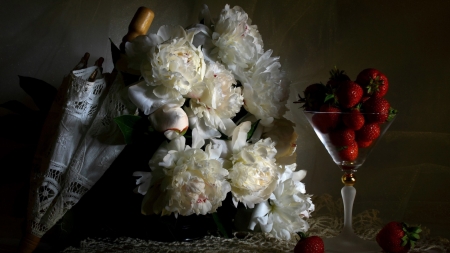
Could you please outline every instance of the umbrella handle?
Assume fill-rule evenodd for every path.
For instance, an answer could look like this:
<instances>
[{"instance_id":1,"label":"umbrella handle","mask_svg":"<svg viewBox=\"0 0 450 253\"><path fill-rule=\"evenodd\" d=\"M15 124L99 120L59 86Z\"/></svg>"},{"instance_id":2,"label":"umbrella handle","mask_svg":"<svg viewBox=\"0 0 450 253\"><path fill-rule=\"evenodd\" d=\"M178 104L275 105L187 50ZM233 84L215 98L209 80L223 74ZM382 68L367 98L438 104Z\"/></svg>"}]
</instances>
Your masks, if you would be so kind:
<instances>
[{"instance_id":1,"label":"umbrella handle","mask_svg":"<svg viewBox=\"0 0 450 253\"><path fill-rule=\"evenodd\" d=\"M120 49L122 53L125 53L125 43L131 41L135 38L140 35L146 35L149 28L154 18L154 12L148 8L144 7L140 7L136 12L132 20L129 25L128 29L128 33L123 37L122 42L120 45Z\"/></svg>"},{"instance_id":2,"label":"umbrella handle","mask_svg":"<svg viewBox=\"0 0 450 253\"><path fill-rule=\"evenodd\" d=\"M42 238L40 238L29 233L27 233L22 239L19 246L18 253L32 253L37 247L41 239Z\"/></svg>"}]
</instances>

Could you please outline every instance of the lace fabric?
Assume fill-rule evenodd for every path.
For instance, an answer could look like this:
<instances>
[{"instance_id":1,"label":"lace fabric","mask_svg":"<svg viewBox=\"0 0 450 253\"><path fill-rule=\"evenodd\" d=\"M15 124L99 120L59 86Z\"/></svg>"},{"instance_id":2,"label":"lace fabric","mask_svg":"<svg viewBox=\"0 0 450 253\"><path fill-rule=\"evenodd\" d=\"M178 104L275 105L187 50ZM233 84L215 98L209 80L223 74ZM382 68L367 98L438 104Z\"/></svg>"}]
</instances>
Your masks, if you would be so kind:
<instances>
[{"instance_id":1,"label":"lace fabric","mask_svg":"<svg viewBox=\"0 0 450 253\"><path fill-rule=\"evenodd\" d=\"M296 244L299 239L298 235L293 235L289 241L273 238L270 234L260 233L236 232L233 237L229 239L211 236L207 236L200 240L188 242L173 242L169 243L140 240L142 239L126 238L111 239L107 238L89 238L81 242L79 248L70 247L62 251L68 253L121 252L133 253L150 252L235 252L243 253L252 252L292 252ZM317 235L323 238L329 238L338 235L343 226L343 208L341 199L334 199L329 195L323 195L314 199L317 208L312 217L308 220L311 226L309 231L310 235ZM368 240L374 240L376 235L383 225L377 210L367 210L358 214L353 217L353 225L355 232L362 238ZM422 238L410 252L449 252L450 246L450 240L437 237L430 237L430 232L427 228L423 228Z\"/></svg>"},{"instance_id":2,"label":"lace fabric","mask_svg":"<svg viewBox=\"0 0 450 253\"><path fill-rule=\"evenodd\" d=\"M120 73L109 88L104 78L100 76L93 82L88 81L89 76L98 68L96 66L74 71L63 82L46 120L35 157L33 174L31 180L31 189L36 189L30 193L30 199L33 203L33 208L30 214L31 233L36 236L41 237L90 189L124 148L125 143L119 129L113 121L114 118L121 115L134 113L136 109L126 96L127 92Z\"/></svg>"}]
</instances>

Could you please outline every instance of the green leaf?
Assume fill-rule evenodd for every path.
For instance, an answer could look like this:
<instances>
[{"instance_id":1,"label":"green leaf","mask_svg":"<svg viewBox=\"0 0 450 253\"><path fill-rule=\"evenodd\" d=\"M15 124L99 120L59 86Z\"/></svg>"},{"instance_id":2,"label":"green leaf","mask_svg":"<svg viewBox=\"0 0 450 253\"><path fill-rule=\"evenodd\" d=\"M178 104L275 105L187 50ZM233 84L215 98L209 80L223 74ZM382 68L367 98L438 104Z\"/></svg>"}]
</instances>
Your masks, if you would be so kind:
<instances>
[{"instance_id":1,"label":"green leaf","mask_svg":"<svg viewBox=\"0 0 450 253\"><path fill-rule=\"evenodd\" d=\"M421 238L420 237L418 234L412 233L410 236L415 239L417 240Z\"/></svg>"},{"instance_id":2,"label":"green leaf","mask_svg":"<svg viewBox=\"0 0 450 253\"><path fill-rule=\"evenodd\" d=\"M19 82L20 86L33 100L36 105L40 110L47 113L57 93L57 89L44 81L31 77L19 76Z\"/></svg>"},{"instance_id":3,"label":"green leaf","mask_svg":"<svg viewBox=\"0 0 450 253\"><path fill-rule=\"evenodd\" d=\"M334 94L327 94L324 100L324 102L328 102L327 101L334 98Z\"/></svg>"},{"instance_id":4,"label":"green leaf","mask_svg":"<svg viewBox=\"0 0 450 253\"><path fill-rule=\"evenodd\" d=\"M402 242L401 246L403 246L403 247L407 245L409 241L408 237L406 234L403 238L402 236Z\"/></svg>"},{"instance_id":5,"label":"green leaf","mask_svg":"<svg viewBox=\"0 0 450 253\"><path fill-rule=\"evenodd\" d=\"M385 121L389 121L388 122L394 119L396 115L398 112L399 111L391 107L389 110L389 114L387 120Z\"/></svg>"},{"instance_id":6,"label":"green leaf","mask_svg":"<svg viewBox=\"0 0 450 253\"><path fill-rule=\"evenodd\" d=\"M115 45L111 39L109 39L110 41L111 49L111 53L113 64L113 66L115 66L117 62L120 58L121 53L119 48Z\"/></svg>"},{"instance_id":7,"label":"green leaf","mask_svg":"<svg viewBox=\"0 0 450 253\"><path fill-rule=\"evenodd\" d=\"M247 140L245 141L249 141L252 137L259 124L260 120L260 119L258 120L251 125L251 129L250 130L247 134Z\"/></svg>"},{"instance_id":8,"label":"green leaf","mask_svg":"<svg viewBox=\"0 0 450 253\"><path fill-rule=\"evenodd\" d=\"M229 238L229 237L219 218L217 212L213 213L212 212L212 216L216 225L220 232L225 238Z\"/></svg>"},{"instance_id":9,"label":"green leaf","mask_svg":"<svg viewBox=\"0 0 450 253\"><path fill-rule=\"evenodd\" d=\"M131 115L124 115L114 118L114 120L118 126L122 133L124 137L127 144L133 143L135 140L139 140L139 136L142 136L144 133L144 129L146 129L142 126L146 124L145 120L146 119L139 116Z\"/></svg>"}]
</instances>

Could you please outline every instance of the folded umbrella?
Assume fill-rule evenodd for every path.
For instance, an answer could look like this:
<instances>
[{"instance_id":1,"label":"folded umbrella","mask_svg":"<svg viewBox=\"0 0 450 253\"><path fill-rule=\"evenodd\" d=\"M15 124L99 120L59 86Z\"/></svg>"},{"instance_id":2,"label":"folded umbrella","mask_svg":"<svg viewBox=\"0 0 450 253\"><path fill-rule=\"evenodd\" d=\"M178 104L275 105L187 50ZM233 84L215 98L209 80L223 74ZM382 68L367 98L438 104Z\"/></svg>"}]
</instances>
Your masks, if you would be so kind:
<instances>
[{"instance_id":1,"label":"folded umbrella","mask_svg":"<svg viewBox=\"0 0 450 253\"><path fill-rule=\"evenodd\" d=\"M125 146L125 142L119 129L112 119L121 115L135 113L136 107L128 100L127 88L120 72L114 70L108 79L114 81L108 82L101 72L102 59L98 59L95 66L85 67L89 56L85 55L77 66L63 82L46 120L34 160L31 180L27 231L21 242L19 252L33 252L43 235L69 210L77 203L80 199L99 179ZM124 42L134 39L136 36L146 34L154 16L151 10L141 7L136 13L129 27L128 33L124 38Z\"/></svg>"}]
</instances>

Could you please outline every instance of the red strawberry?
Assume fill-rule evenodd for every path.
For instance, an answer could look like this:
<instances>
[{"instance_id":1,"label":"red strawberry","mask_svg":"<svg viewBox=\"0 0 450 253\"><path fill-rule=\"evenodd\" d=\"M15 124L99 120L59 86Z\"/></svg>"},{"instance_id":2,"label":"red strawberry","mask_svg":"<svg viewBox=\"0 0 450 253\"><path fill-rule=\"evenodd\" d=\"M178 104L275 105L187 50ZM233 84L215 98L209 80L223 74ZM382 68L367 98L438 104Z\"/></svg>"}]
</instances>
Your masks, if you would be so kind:
<instances>
[{"instance_id":1,"label":"red strawberry","mask_svg":"<svg viewBox=\"0 0 450 253\"><path fill-rule=\"evenodd\" d=\"M328 83L327 81L327 86L331 87L332 88L337 88L341 82L345 81L349 81L351 79L344 73L346 72L342 70L342 71L338 69L336 67L330 71L330 77Z\"/></svg>"},{"instance_id":2,"label":"red strawberry","mask_svg":"<svg viewBox=\"0 0 450 253\"><path fill-rule=\"evenodd\" d=\"M347 161L350 162L356 160L358 156L358 147L356 142L354 141L349 145L347 145L339 148L338 151L339 156L343 161Z\"/></svg>"},{"instance_id":3,"label":"red strawberry","mask_svg":"<svg viewBox=\"0 0 450 253\"><path fill-rule=\"evenodd\" d=\"M390 104L389 104L387 100L381 97L372 97L366 101L362 104L362 107L365 113L369 113L370 114L366 114L366 121L372 123L383 123L388 119L389 115Z\"/></svg>"},{"instance_id":4,"label":"red strawberry","mask_svg":"<svg viewBox=\"0 0 450 253\"><path fill-rule=\"evenodd\" d=\"M307 111L319 111L321 105L323 105L325 99L326 93L326 86L321 83L315 83L317 84L312 84L307 87L304 92L304 98L302 98L299 94L299 100L293 103L303 103L303 108Z\"/></svg>"},{"instance_id":5,"label":"red strawberry","mask_svg":"<svg viewBox=\"0 0 450 253\"><path fill-rule=\"evenodd\" d=\"M331 143L335 145L336 146L342 146L351 145L355 140L355 134L354 130L347 128L343 129L338 129L331 132L330 133L329 135Z\"/></svg>"},{"instance_id":6,"label":"red strawberry","mask_svg":"<svg viewBox=\"0 0 450 253\"><path fill-rule=\"evenodd\" d=\"M359 148L365 148L369 147L372 143L373 141L371 140L369 141L357 141L357 144Z\"/></svg>"},{"instance_id":7,"label":"red strawberry","mask_svg":"<svg viewBox=\"0 0 450 253\"><path fill-rule=\"evenodd\" d=\"M357 141L363 141L367 142L368 141L372 141L378 138L380 134L380 128L378 124L376 123L371 123L364 125L361 129L355 132Z\"/></svg>"},{"instance_id":8,"label":"red strawberry","mask_svg":"<svg viewBox=\"0 0 450 253\"><path fill-rule=\"evenodd\" d=\"M364 90L365 97L366 96L382 97L387 93L388 87L388 80L386 76L378 70L370 68L369 68L360 72L357 77L356 81Z\"/></svg>"},{"instance_id":9,"label":"red strawberry","mask_svg":"<svg viewBox=\"0 0 450 253\"><path fill-rule=\"evenodd\" d=\"M343 81L345 82L341 82L335 93L336 98L340 106L344 108L350 108L356 105L360 102L363 95L363 90L357 83L350 81Z\"/></svg>"},{"instance_id":10,"label":"red strawberry","mask_svg":"<svg viewBox=\"0 0 450 253\"><path fill-rule=\"evenodd\" d=\"M380 230L376 237L376 240L379 245L384 251L392 253L405 253L414 247L416 241L420 238L419 234L421 231L420 227L408 227L407 224L399 222L390 222Z\"/></svg>"},{"instance_id":11,"label":"red strawberry","mask_svg":"<svg viewBox=\"0 0 450 253\"><path fill-rule=\"evenodd\" d=\"M346 126L354 130L358 130L364 125L365 121L363 114L360 113L359 109L354 109L347 113L343 114L342 116L342 120Z\"/></svg>"},{"instance_id":12,"label":"red strawberry","mask_svg":"<svg viewBox=\"0 0 450 253\"><path fill-rule=\"evenodd\" d=\"M324 253L324 245L323 241L320 237L316 236L305 237L303 233L300 233L301 239L297 244L294 249L294 253Z\"/></svg>"},{"instance_id":13,"label":"red strawberry","mask_svg":"<svg viewBox=\"0 0 450 253\"><path fill-rule=\"evenodd\" d=\"M336 128L340 120L340 111L339 109L326 104L325 104L320 107L320 111L313 116L312 119L313 124L320 132L324 133L328 133L332 130Z\"/></svg>"}]
</instances>

